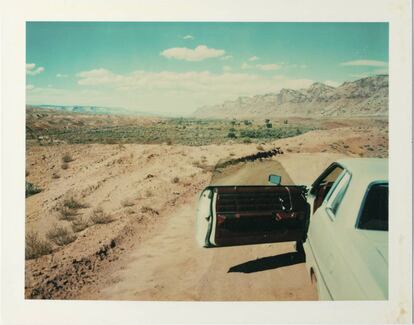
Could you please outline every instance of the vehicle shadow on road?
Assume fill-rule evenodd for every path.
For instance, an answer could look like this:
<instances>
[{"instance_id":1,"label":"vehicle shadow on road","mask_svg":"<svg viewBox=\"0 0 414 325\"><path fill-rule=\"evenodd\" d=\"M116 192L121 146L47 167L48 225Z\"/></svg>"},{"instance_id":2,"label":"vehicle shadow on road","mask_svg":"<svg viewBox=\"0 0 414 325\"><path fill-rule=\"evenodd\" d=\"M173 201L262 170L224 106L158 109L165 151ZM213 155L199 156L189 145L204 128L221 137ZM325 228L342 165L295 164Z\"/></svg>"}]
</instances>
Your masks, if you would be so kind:
<instances>
[{"instance_id":1,"label":"vehicle shadow on road","mask_svg":"<svg viewBox=\"0 0 414 325\"><path fill-rule=\"evenodd\" d=\"M251 273L263 271L297 264L305 262L305 255L297 252L292 252L258 259L249 261L244 263L233 266L229 268L228 273L234 272L247 273Z\"/></svg>"}]
</instances>

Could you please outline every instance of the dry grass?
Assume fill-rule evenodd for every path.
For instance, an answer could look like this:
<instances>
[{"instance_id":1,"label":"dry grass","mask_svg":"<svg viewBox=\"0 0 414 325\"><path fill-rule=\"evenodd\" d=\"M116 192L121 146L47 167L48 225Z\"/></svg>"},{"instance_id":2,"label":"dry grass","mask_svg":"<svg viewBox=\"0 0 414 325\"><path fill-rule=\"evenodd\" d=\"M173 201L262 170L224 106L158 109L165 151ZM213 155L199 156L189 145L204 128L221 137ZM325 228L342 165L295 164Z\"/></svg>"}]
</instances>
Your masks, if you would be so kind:
<instances>
[{"instance_id":1,"label":"dry grass","mask_svg":"<svg viewBox=\"0 0 414 325\"><path fill-rule=\"evenodd\" d=\"M73 161L74 159L72 157L69 153L67 153L62 157L62 161L65 163L68 163Z\"/></svg>"},{"instance_id":2,"label":"dry grass","mask_svg":"<svg viewBox=\"0 0 414 325\"><path fill-rule=\"evenodd\" d=\"M47 232L47 234L46 235L48 239L54 243L59 246L63 246L68 244L76 240L76 235L74 235L74 233L70 231L66 228L61 226L55 225Z\"/></svg>"},{"instance_id":3,"label":"dry grass","mask_svg":"<svg viewBox=\"0 0 414 325\"><path fill-rule=\"evenodd\" d=\"M74 220L76 215L78 214L77 210L80 209L88 207L88 205L81 202L72 195L68 195L63 201L61 204L57 206L57 210L59 213L59 219L63 220L70 221Z\"/></svg>"},{"instance_id":4,"label":"dry grass","mask_svg":"<svg viewBox=\"0 0 414 325\"><path fill-rule=\"evenodd\" d=\"M78 218L76 218L71 222L71 226L74 233L79 232L89 227L89 221L81 217Z\"/></svg>"},{"instance_id":5,"label":"dry grass","mask_svg":"<svg viewBox=\"0 0 414 325\"><path fill-rule=\"evenodd\" d=\"M114 220L111 215L108 214L104 212L102 208L96 208L98 209L94 209L91 216L90 215L90 220L91 220L93 224L107 224L113 221L115 221Z\"/></svg>"},{"instance_id":6,"label":"dry grass","mask_svg":"<svg viewBox=\"0 0 414 325\"><path fill-rule=\"evenodd\" d=\"M81 202L76 198L72 195L70 195L66 197L63 202L63 206L64 206L70 209L79 209L86 208L89 206L86 204Z\"/></svg>"},{"instance_id":7,"label":"dry grass","mask_svg":"<svg viewBox=\"0 0 414 325\"><path fill-rule=\"evenodd\" d=\"M52 251L52 247L51 243L47 241L40 238L37 232L30 232L26 234L25 239L25 259L34 259L44 255L50 254Z\"/></svg>"},{"instance_id":8,"label":"dry grass","mask_svg":"<svg viewBox=\"0 0 414 325\"><path fill-rule=\"evenodd\" d=\"M121 202L122 207L130 207L135 205L135 203L130 199L126 199Z\"/></svg>"},{"instance_id":9,"label":"dry grass","mask_svg":"<svg viewBox=\"0 0 414 325\"><path fill-rule=\"evenodd\" d=\"M58 219L63 220L69 221L74 220L76 215L78 214L76 210L71 209L63 205L60 205L57 209L59 213Z\"/></svg>"},{"instance_id":10,"label":"dry grass","mask_svg":"<svg viewBox=\"0 0 414 325\"><path fill-rule=\"evenodd\" d=\"M156 210L146 206L144 206L141 208L141 212L145 214L159 215L159 212Z\"/></svg>"}]
</instances>

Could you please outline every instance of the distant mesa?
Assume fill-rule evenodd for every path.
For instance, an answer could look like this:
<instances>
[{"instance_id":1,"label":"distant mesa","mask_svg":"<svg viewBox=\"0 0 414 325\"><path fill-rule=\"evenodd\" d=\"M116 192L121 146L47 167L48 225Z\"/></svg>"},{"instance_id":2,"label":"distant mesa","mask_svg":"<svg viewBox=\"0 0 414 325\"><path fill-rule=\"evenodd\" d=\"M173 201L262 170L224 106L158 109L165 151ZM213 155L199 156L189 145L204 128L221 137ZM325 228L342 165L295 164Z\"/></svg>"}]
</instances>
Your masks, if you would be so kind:
<instances>
[{"instance_id":1,"label":"distant mesa","mask_svg":"<svg viewBox=\"0 0 414 325\"><path fill-rule=\"evenodd\" d=\"M296 90L292 89L282 89L277 93L271 93L249 97L241 97L232 101L226 101L222 104L210 106L204 106L196 110L193 116L199 118L260 118L264 116L269 117L321 117L325 116L329 117L382 116L388 116L388 75L378 75L349 82L345 82L336 88L319 82L313 83L309 88Z\"/></svg>"},{"instance_id":2,"label":"distant mesa","mask_svg":"<svg viewBox=\"0 0 414 325\"><path fill-rule=\"evenodd\" d=\"M158 115L146 112L132 110L120 107L108 107L92 106L70 105L54 105L42 104L40 105L27 105L28 108L37 108L53 110L86 114L107 115L122 115L145 116L156 116Z\"/></svg>"}]
</instances>

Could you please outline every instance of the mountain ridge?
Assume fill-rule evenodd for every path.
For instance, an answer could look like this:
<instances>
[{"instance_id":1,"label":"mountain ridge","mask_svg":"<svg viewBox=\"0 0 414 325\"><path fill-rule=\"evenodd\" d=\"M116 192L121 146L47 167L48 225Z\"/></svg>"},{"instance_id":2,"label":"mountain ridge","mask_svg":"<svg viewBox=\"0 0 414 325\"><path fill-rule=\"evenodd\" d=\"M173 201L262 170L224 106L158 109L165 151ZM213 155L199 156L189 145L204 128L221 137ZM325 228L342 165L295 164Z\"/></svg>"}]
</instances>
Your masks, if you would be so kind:
<instances>
[{"instance_id":1,"label":"mountain ridge","mask_svg":"<svg viewBox=\"0 0 414 325\"><path fill-rule=\"evenodd\" d=\"M291 116L304 117L321 117L325 116L329 117L364 116L388 116L388 75L376 75L369 77L363 78L353 81L346 81L339 86L335 87L319 82L315 82L307 88L297 89L282 88L278 93L267 93L262 95L246 96L240 97L234 100L227 100L221 104L201 107L194 112L193 116L200 118L256 118L265 115L268 117L287 117Z\"/></svg>"}]
</instances>

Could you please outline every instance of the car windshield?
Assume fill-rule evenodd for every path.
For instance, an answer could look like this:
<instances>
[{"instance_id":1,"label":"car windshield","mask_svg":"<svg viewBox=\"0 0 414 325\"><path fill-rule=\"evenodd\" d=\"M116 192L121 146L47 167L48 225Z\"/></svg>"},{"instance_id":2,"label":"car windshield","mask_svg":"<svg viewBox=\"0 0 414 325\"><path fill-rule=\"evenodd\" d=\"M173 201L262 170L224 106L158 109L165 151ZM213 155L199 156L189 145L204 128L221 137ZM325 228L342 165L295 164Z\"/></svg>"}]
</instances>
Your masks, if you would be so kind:
<instances>
[{"instance_id":1,"label":"car windshield","mask_svg":"<svg viewBox=\"0 0 414 325\"><path fill-rule=\"evenodd\" d=\"M362 229L373 230L377 230L388 231L388 184L375 184L370 187L364 201L360 217L359 222L358 228Z\"/></svg>"}]
</instances>

